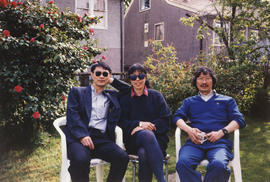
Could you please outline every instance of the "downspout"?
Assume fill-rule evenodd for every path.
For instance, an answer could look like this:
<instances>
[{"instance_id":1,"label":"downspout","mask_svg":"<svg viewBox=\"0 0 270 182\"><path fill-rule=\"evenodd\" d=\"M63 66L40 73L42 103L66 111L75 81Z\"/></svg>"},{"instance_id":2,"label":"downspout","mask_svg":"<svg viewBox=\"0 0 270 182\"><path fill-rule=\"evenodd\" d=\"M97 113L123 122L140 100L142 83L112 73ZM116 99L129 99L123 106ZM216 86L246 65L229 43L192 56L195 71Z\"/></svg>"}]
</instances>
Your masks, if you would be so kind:
<instances>
[{"instance_id":1,"label":"downspout","mask_svg":"<svg viewBox=\"0 0 270 182\"><path fill-rule=\"evenodd\" d=\"M123 14L123 6L124 0L120 0L120 66L121 64L120 69L121 73L122 72L124 71L123 66L124 68L124 50L123 52L124 46L123 42L124 38L124 33L123 18L124 17Z\"/></svg>"}]
</instances>

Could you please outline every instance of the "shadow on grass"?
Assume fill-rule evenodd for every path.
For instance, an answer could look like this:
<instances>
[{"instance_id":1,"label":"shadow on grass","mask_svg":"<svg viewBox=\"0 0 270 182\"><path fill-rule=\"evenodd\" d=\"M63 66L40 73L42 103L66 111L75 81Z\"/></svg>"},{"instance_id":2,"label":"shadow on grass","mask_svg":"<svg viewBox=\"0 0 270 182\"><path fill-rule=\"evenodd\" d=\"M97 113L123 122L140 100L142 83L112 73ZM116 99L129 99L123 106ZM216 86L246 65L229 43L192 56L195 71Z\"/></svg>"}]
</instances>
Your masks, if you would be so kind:
<instances>
[{"instance_id":1,"label":"shadow on grass","mask_svg":"<svg viewBox=\"0 0 270 182\"><path fill-rule=\"evenodd\" d=\"M257 120L248 119L247 123L247 127L241 131L240 138L240 149L242 173L244 182L266 182L270 181L270 124L270 120L262 122Z\"/></svg>"}]
</instances>

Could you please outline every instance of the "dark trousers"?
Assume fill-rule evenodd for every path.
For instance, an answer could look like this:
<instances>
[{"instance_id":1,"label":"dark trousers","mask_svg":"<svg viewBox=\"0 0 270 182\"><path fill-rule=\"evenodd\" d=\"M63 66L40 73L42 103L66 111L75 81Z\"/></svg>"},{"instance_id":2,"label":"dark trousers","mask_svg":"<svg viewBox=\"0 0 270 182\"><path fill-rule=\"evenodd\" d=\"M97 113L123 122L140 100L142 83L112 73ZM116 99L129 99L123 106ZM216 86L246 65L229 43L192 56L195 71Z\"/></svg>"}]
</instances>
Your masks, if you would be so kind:
<instances>
[{"instance_id":1,"label":"dark trousers","mask_svg":"<svg viewBox=\"0 0 270 182\"><path fill-rule=\"evenodd\" d=\"M207 167L207 171L203 182L227 182L229 178L230 174L230 170L227 166L229 162L233 157L231 150L227 146L221 147L214 147L214 144L209 146L210 145L197 145L184 145L180 150L179 155L179 159L176 166L176 169L179 175L181 182L202 182L201 178L201 174L195 170L198 164L205 158L209 160L209 163Z\"/></svg>"},{"instance_id":2,"label":"dark trousers","mask_svg":"<svg viewBox=\"0 0 270 182\"><path fill-rule=\"evenodd\" d=\"M88 147L84 147L80 142L80 141L68 144L68 157L70 160L70 164L69 171L73 182L89 182L90 160L94 158L98 158L110 163L111 163L110 170L107 180L107 182L121 182L125 174L125 173L129 159L127 153L117 145L113 142L104 134L98 130L92 131L90 136L95 146L94 150L90 150Z\"/></svg>"},{"instance_id":3,"label":"dark trousers","mask_svg":"<svg viewBox=\"0 0 270 182\"><path fill-rule=\"evenodd\" d=\"M156 138L153 132L149 130L143 130L136 132L132 139L137 149L137 154L139 158L139 181L142 182L151 182L152 180L153 173L154 173L158 182L165 182L165 181L163 173L163 159L164 159L162 151Z\"/></svg>"}]
</instances>

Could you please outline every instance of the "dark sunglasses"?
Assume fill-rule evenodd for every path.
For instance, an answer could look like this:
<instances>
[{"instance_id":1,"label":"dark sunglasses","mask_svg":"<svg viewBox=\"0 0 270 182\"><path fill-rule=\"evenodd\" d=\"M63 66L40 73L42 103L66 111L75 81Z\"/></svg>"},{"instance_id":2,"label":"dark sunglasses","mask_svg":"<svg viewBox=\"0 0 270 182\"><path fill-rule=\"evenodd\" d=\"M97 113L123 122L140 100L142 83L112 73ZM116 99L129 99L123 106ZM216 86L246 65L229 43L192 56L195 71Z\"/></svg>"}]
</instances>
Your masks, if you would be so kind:
<instances>
[{"instance_id":1,"label":"dark sunglasses","mask_svg":"<svg viewBox=\"0 0 270 182\"><path fill-rule=\"evenodd\" d=\"M101 74L105 77L106 77L110 74L109 73L105 71L106 72L96 71L95 74L97 77L101 76Z\"/></svg>"},{"instance_id":2,"label":"dark sunglasses","mask_svg":"<svg viewBox=\"0 0 270 182\"><path fill-rule=\"evenodd\" d=\"M144 79L146 75L141 73L138 75L131 75L129 76L130 80L131 80L135 81L137 78L138 76L139 80L140 80Z\"/></svg>"}]
</instances>

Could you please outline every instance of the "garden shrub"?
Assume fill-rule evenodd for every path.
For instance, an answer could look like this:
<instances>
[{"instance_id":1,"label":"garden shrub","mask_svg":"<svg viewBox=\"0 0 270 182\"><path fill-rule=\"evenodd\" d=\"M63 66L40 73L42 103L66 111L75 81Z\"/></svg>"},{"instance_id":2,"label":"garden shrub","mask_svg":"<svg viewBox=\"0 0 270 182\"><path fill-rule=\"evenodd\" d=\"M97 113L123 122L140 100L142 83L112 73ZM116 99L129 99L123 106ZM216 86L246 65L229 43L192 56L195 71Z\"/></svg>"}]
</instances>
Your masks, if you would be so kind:
<instances>
[{"instance_id":1,"label":"garden shrub","mask_svg":"<svg viewBox=\"0 0 270 182\"><path fill-rule=\"evenodd\" d=\"M41 127L48 127L52 126L52 121L63 114L67 92L72 85L75 78L75 70L85 70L91 63L91 58L101 53L99 49L94 47L95 42L92 36L94 32L89 28L91 24L98 23L99 17L80 16L67 10L60 12L53 1L49 1L45 6L41 6L39 1L10 2L5 0L0 0L0 82L0 127L12 128L10 135L17 133L24 133L31 136L33 132Z\"/></svg>"},{"instance_id":2,"label":"garden shrub","mask_svg":"<svg viewBox=\"0 0 270 182\"><path fill-rule=\"evenodd\" d=\"M155 89L160 91L164 96L170 108L173 114L179 106L180 107L184 99L196 93L196 90L192 87L191 83L193 68L194 70L194 65L188 63L183 61L181 62L177 62L176 53L175 48L171 45L163 46L159 41L154 41L151 43L152 49L152 53L147 59L145 63L145 67L149 69L149 73L148 77L151 83L151 87Z\"/></svg>"},{"instance_id":3,"label":"garden shrub","mask_svg":"<svg viewBox=\"0 0 270 182\"><path fill-rule=\"evenodd\" d=\"M241 112L249 112L250 109L255 100L258 88L262 87L263 81L263 77L260 71L260 66L248 61L241 62L233 61L221 61L214 55L207 56L202 54L194 61L186 62L177 60L176 56L176 52L173 46L170 45L164 46L159 42L151 42L152 50L152 54L148 56L145 65L150 71L149 78L152 88L159 90L164 96L173 114L177 108L181 106L183 100L188 97L197 94L197 92L191 83L193 76L193 74L197 66L207 66L211 68L215 71L217 78L217 82L216 89L218 93L230 96L236 99Z\"/></svg>"}]
</instances>

